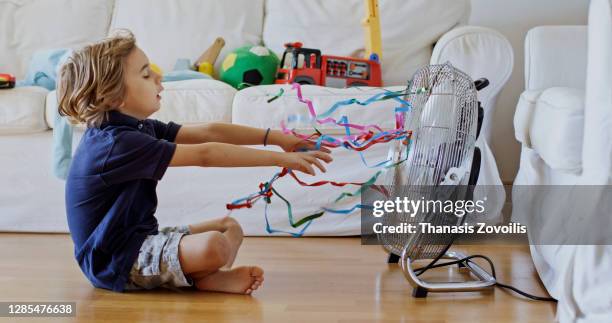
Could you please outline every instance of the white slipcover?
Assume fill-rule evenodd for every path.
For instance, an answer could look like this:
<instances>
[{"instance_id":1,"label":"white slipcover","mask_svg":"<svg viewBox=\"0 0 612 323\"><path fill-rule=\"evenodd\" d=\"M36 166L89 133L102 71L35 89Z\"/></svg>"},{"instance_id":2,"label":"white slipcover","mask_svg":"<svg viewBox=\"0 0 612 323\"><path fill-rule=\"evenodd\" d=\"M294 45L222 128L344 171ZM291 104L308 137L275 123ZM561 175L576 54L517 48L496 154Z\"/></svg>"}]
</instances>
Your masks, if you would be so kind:
<instances>
[{"instance_id":1,"label":"white slipcover","mask_svg":"<svg viewBox=\"0 0 612 323\"><path fill-rule=\"evenodd\" d=\"M523 113L515 122L518 137L523 143L520 168L514 185L564 185L578 192L585 185L601 185L599 190L579 199L573 194L564 198L556 198L552 205L557 205L556 212L544 212L542 206L547 203L521 194L521 188L513 192L513 217L523 217L532 224L533 233L538 234L537 225L541 225L541 230L555 230L561 234L571 234L578 224L600 223L600 230L609 229L611 220L609 216L612 203L603 192L612 184L612 60L612 0L592 0L589 17L588 36L584 33L585 27L550 27L540 28L530 33L527 38L527 91L539 91L552 87L574 87L575 94L586 88L585 101L577 103L575 98L566 97L567 89L557 92L555 100L565 96L565 103L575 105L569 109L579 111L579 105L584 104L583 131L581 145L572 144L568 149L569 159L575 163L578 156L582 166L577 172L555 168L555 163L551 161L549 148L537 143L545 132L535 136L525 133L525 122L529 122L530 118ZM612 315L612 280L609 275L612 264L612 245L531 245L532 259L543 282L551 295L560 301L557 306L557 319L561 322L609 322ZM547 143L561 145L564 138L560 133L564 131L572 131L560 116L568 111L549 109L547 113L548 118L560 121L559 129L555 129ZM542 116L531 119L530 130L541 127L551 130L552 124ZM586 237L582 236L583 241L593 242ZM586 74L586 83L581 81ZM596 220L593 216L605 217Z\"/></svg>"},{"instance_id":2,"label":"white slipcover","mask_svg":"<svg viewBox=\"0 0 612 323\"><path fill-rule=\"evenodd\" d=\"M529 130L532 146L552 169L570 172L580 172L581 167L584 125L584 90L569 88L551 88L542 92L532 113L533 119Z\"/></svg>"},{"instance_id":3,"label":"white slipcover","mask_svg":"<svg viewBox=\"0 0 612 323\"><path fill-rule=\"evenodd\" d=\"M163 83L164 90L161 94L161 109L150 117L156 119L166 122L172 121L182 124L189 124L207 122L226 122L231 123L231 106L237 91L233 88L225 83L215 80L189 80ZM54 118L54 114L58 107L56 90L49 93L46 100L45 115L45 119L51 129L53 128Z\"/></svg>"},{"instance_id":4,"label":"white slipcover","mask_svg":"<svg viewBox=\"0 0 612 323\"><path fill-rule=\"evenodd\" d=\"M44 116L44 107L46 96L48 92L46 89L39 87L24 87L8 91L0 91L0 135L5 134L17 134L44 131L48 129Z\"/></svg>"},{"instance_id":5,"label":"white slipcover","mask_svg":"<svg viewBox=\"0 0 612 323\"><path fill-rule=\"evenodd\" d=\"M439 38L459 23L465 23L470 15L470 2L466 0L419 0L415 1L395 0L380 0L379 5L383 49L382 58L383 81L385 86L405 85L415 71L429 62L434 45ZM305 47L320 49L324 55L348 56L358 51L364 52L365 40L361 23L365 15L364 0L329 1L325 0L266 0L266 16L263 33L263 44L280 55L284 52L284 43L300 41Z\"/></svg>"},{"instance_id":6,"label":"white slipcover","mask_svg":"<svg viewBox=\"0 0 612 323\"><path fill-rule=\"evenodd\" d=\"M260 44L264 17L263 13L264 0L233 0L229 1L207 0L184 0L178 1L156 0L116 0L110 30L121 28L126 28L132 31L136 37L138 44L147 54L150 60L158 65L165 71L172 71L177 59L184 58L195 60L210 46L217 37L223 37L226 43L215 66L217 71L223 59L230 51L243 46Z\"/></svg>"},{"instance_id":7,"label":"white slipcover","mask_svg":"<svg viewBox=\"0 0 612 323\"><path fill-rule=\"evenodd\" d=\"M85 1L63 0L0 0L0 73L10 73L15 75L18 80L23 78L33 52L44 49L53 49L80 46L105 36L107 32L114 0L91 0Z\"/></svg>"}]
</instances>

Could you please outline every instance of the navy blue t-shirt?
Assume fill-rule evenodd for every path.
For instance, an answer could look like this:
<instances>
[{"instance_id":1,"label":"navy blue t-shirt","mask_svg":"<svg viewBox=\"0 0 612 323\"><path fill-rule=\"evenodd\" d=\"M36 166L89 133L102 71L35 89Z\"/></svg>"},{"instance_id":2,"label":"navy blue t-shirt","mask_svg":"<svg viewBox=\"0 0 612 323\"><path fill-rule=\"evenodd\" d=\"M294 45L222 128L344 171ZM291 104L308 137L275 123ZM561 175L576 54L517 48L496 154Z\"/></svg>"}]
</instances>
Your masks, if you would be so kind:
<instances>
[{"instance_id":1,"label":"navy blue t-shirt","mask_svg":"<svg viewBox=\"0 0 612 323\"><path fill-rule=\"evenodd\" d=\"M93 127L86 130L74 155L70 168L66 184L66 209L69 228L75 247L75 257L84 273L94 286L121 292L124 288L131 268L147 235L158 234L158 222L154 216L157 205L156 186L168 167L176 148L174 141L181 126L171 122L167 124L152 119L140 120L116 111L110 111L108 120L102 123L100 127Z\"/></svg>"}]
</instances>

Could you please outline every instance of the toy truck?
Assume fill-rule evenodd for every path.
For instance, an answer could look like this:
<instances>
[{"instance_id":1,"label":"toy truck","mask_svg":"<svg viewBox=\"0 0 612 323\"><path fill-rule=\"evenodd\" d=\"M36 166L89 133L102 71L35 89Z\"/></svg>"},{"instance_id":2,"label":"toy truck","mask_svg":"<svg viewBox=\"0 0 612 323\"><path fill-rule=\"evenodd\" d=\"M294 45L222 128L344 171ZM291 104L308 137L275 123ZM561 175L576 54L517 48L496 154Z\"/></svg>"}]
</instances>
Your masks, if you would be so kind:
<instances>
[{"instance_id":1,"label":"toy truck","mask_svg":"<svg viewBox=\"0 0 612 323\"><path fill-rule=\"evenodd\" d=\"M7 89L14 88L16 83L15 77L13 75L9 74L0 74L0 89Z\"/></svg>"},{"instance_id":2,"label":"toy truck","mask_svg":"<svg viewBox=\"0 0 612 323\"><path fill-rule=\"evenodd\" d=\"M282 57L276 80L276 84L289 84L294 83L318 85L337 88L341 88L359 86L367 86L378 87L382 86L381 73L381 67L377 55L371 55L370 59L361 59L349 57L322 55L320 50L315 49L303 48L302 43L297 42L285 44L286 49Z\"/></svg>"}]
</instances>

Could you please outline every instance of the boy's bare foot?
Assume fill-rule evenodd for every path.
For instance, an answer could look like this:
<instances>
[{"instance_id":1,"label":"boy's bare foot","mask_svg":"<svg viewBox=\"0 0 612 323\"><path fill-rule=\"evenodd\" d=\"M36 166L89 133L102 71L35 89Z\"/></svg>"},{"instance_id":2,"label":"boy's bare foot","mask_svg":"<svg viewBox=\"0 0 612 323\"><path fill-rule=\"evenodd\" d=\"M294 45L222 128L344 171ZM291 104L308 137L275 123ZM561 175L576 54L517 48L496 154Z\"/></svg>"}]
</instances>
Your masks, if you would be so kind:
<instances>
[{"instance_id":1,"label":"boy's bare foot","mask_svg":"<svg viewBox=\"0 0 612 323\"><path fill-rule=\"evenodd\" d=\"M250 294L260 286L265 278L263 277L264 271L260 267L252 266L243 266L228 270L220 270L204 277L194 282L198 290L244 294Z\"/></svg>"}]
</instances>

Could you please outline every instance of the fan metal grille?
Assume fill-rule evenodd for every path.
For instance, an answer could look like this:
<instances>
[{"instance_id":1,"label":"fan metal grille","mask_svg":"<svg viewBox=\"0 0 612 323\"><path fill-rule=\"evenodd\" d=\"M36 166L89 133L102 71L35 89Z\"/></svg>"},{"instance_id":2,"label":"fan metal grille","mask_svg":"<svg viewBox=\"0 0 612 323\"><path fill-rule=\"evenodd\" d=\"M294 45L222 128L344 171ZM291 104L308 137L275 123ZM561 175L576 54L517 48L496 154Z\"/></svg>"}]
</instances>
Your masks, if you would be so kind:
<instances>
[{"instance_id":1,"label":"fan metal grille","mask_svg":"<svg viewBox=\"0 0 612 323\"><path fill-rule=\"evenodd\" d=\"M448 63L441 65L432 65L417 71L408 87L408 93L405 98L412 106L405 119L405 129L412 130L412 137L408 149L400 142L394 143L389 156L395 161L407 160L394 168L390 169L385 178L385 182L392 196L406 198L410 200L432 200L463 199L467 196L466 186L468 182L476 138L478 111L477 91L471 78ZM438 256L455 238L453 234L430 234L421 232L419 223L428 222L434 225L461 225L465 217L458 217L451 213L418 212L411 214L396 212L383 217L383 225L413 224L418 228L414 234L382 234L378 236L384 247L389 251L398 255L406 248L411 259L432 259ZM450 170L460 168L465 172L458 185L441 185Z\"/></svg>"}]
</instances>

